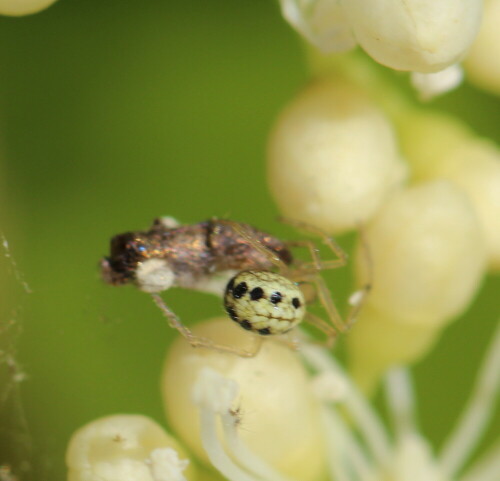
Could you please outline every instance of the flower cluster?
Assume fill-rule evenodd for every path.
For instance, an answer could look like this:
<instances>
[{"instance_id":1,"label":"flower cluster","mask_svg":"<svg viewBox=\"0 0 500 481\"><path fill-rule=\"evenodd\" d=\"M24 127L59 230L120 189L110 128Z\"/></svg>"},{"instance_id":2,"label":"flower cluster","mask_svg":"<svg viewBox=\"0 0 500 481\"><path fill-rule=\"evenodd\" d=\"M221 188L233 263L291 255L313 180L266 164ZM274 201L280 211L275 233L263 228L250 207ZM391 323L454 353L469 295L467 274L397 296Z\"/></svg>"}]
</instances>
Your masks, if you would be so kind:
<instances>
[{"instance_id":1,"label":"flower cluster","mask_svg":"<svg viewBox=\"0 0 500 481\"><path fill-rule=\"evenodd\" d=\"M377 481L494 481L498 470L499 450L494 448L465 472L459 475L488 424L499 385L500 353L500 327L486 355L467 405L439 455L435 455L427 440L417 429L414 394L410 374L406 368L392 368L384 377L386 397L394 432L390 432L376 412L342 368L324 349L304 342L302 352L303 362L286 347L275 341L267 341L258 357L248 359L212 350L194 350L179 338L167 356L162 377L163 396L167 415L173 428L193 457L217 469L225 479L233 481L311 481L321 479ZM75 433L68 448L69 481L191 481L220 478L188 463L184 449L151 420L142 416L115 415L92 422ZM244 348L249 342L246 334L222 318L197 325L195 333Z\"/></svg>"},{"instance_id":2,"label":"flower cluster","mask_svg":"<svg viewBox=\"0 0 500 481\"><path fill-rule=\"evenodd\" d=\"M194 349L181 338L168 351L161 382L166 414L178 442L151 421L141 416L114 416L93 422L75 433L68 448L69 481L171 481L221 479L207 465L231 481L314 481L326 478L341 481L494 481L500 467L498 446L463 472L472 452L487 427L499 387L500 333L497 329L461 417L438 456L416 426L415 401L408 366L426 354L448 324L469 306L486 273L500 271L500 150L457 119L416 105L393 89L370 60L357 52L332 58L314 54L316 78L292 99L278 118L269 139L268 176L270 189L283 214L334 235L358 229L363 238L354 255L357 286L371 282L373 288L348 339L351 378L326 350L313 345L303 333L300 356L278 341L266 341L256 357L248 359L206 348ZM346 51L358 43L375 60L394 69L420 73L413 82L427 92L442 90L446 78L436 72L458 78L453 66L465 57L479 29L482 1L462 0L389 2L381 0L280 0L284 16L312 43L326 52ZM251 335L222 318L197 325L195 335L244 350L252 343ZM468 74L495 91L495 73L485 75L480 57L492 46L493 30L486 21L465 65ZM366 396L382 382L394 428L390 433ZM499 8L496 0L486 2L486 17Z\"/></svg>"},{"instance_id":3,"label":"flower cluster","mask_svg":"<svg viewBox=\"0 0 500 481\"><path fill-rule=\"evenodd\" d=\"M405 1L363 0L280 0L283 15L291 25L313 45L325 54L349 51L358 45L376 61L395 70L412 72L412 83L424 100L452 89L461 83L463 76L460 65L462 61L469 80L476 85L498 95L500 91L500 64L499 57L500 33L497 27L500 14L500 0L445 0L440 2L415 0Z\"/></svg>"},{"instance_id":4,"label":"flower cluster","mask_svg":"<svg viewBox=\"0 0 500 481\"><path fill-rule=\"evenodd\" d=\"M428 73L440 71L462 59L476 36L480 23L482 7L482 0L444 0L439 2L415 0L400 1L380 0L280 0L284 17L310 41L324 52L337 52L347 50L358 44L379 63L398 70Z\"/></svg>"},{"instance_id":5,"label":"flower cluster","mask_svg":"<svg viewBox=\"0 0 500 481\"><path fill-rule=\"evenodd\" d=\"M393 364L412 362L424 354L437 338L443 326L463 312L475 295L488 268L498 271L498 251L500 244L500 150L492 143L478 137L458 121L428 110L422 111L401 101L396 106L377 103L369 91L349 78L349 70L342 70L313 82L286 107L277 121L270 138L268 177L271 190L283 213L313 224L328 232L337 234L361 225L370 253L370 261L358 251L356 267L359 286L365 284L368 270L374 270L373 290L349 339L354 373L358 381L367 388L374 385L380 373Z\"/></svg>"}]
</instances>

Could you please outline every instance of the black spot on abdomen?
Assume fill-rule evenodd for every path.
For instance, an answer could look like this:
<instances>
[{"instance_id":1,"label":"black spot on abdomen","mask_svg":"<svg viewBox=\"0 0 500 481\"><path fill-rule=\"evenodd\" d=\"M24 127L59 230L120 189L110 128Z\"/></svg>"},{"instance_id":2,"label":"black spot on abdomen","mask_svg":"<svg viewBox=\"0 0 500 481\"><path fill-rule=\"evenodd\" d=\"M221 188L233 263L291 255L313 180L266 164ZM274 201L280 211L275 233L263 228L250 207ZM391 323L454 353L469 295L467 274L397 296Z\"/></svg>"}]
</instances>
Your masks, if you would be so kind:
<instances>
[{"instance_id":1,"label":"black spot on abdomen","mask_svg":"<svg viewBox=\"0 0 500 481\"><path fill-rule=\"evenodd\" d=\"M247 320L242 320L240 323L240 324L244 329L248 330L252 330L253 328L251 323Z\"/></svg>"},{"instance_id":2,"label":"black spot on abdomen","mask_svg":"<svg viewBox=\"0 0 500 481\"><path fill-rule=\"evenodd\" d=\"M262 298L264 294L264 293L263 289L259 287L255 287L250 293L250 296L251 300L256 301Z\"/></svg>"},{"instance_id":3,"label":"black spot on abdomen","mask_svg":"<svg viewBox=\"0 0 500 481\"><path fill-rule=\"evenodd\" d=\"M248 291L248 287L246 283L242 282L232 289L233 296L235 299L239 299Z\"/></svg>"},{"instance_id":4,"label":"black spot on abdomen","mask_svg":"<svg viewBox=\"0 0 500 481\"><path fill-rule=\"evenodd\" d=\"M270 297L270 302L274 304L277 304L282 301L282 294L279 292L274 292Z\"/></svg>"},{"instance_id":5,"label":"black spot on abdomen","mask_svg":"<svg viewBox=\"0 0 500 481\"><path fill-rule=\"evenodd\" d=\"M236 321L237 323L239 320L239 318L236 312L232 306L226 306L226 311L232 320Z\"/></svg>"},{"instance_id":6,"label":"black spot on abdomen","mask_svg":"<svg viewBox=\"0 0 500 481\"><path fill-rule=\"evenodd\" d=\"M231 292L233 290L235 281L233 276L229 282L228 283L226 288L226 292Z\"/></svg>"}]
</instances>

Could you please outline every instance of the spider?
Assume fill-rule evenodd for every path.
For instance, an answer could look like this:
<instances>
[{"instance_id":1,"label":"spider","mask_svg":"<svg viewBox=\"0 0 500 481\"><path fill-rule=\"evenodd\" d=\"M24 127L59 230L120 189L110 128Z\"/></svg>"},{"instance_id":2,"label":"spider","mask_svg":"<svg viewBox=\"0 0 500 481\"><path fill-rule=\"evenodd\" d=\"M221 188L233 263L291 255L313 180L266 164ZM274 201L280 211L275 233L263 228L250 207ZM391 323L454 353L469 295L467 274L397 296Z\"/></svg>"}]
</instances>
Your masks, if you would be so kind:
<instances>
[{"instance_id":1,"label":"spider","mask_svg":"<svg viewBox=\"0 0 500 481\"><path fill-rule=\"evenodd\" d=\"M293 315L290 328L301 322L304 317L326 334L330 345L338 332L345 332L354 320L361 304L354 305L344 323L341 318L332 300L328 289L319 272L324 269L332 269L346 265L347 256L337 244L318 230L299 222L285 220L286 223L321 236L325 244L337 255L338 259L323 261L319 258L318 250L312 241L282 241L247 224L214 218L196 224L180 226L172 217L157 218L149 230L120 234L112 238L110 256L100 260L103 279L111 285L135 284L138 288L150 294L169 322L193 347L206 347L247 357L254 357L260 348L260 339L256 343L256 350L248 351L215 343L211 340L194 335L165 303L158 293L175 286L221 294L226 286L226 309L232 318L243 327L262 335L286 333L285 325L277 325L271 310L267 308L269 325L259 325L237 312L245 299L234 297L236 279L240 276L251 276L261 283L265 281L265 289L269 290L273 281L277 292L295 293L292 298L298 299L300 306L291 311ZM313 284L332 324L304 311L306 302L297 284L306 282ZM313 262L295 261L289 249L293 247L307 247ZM263 306L264 294L257 303L252 301L251 307ZM282 309L286 304L276 307L279 302L274 304L275 309ZM229 297L233 298L233 306L229 305Z\"/></svg>"},{"instance_id":2,"label":"spider","mask_svg":"<svg viewBox=\"0 0 500 481\"><path fill-rule=\"evenodd\" d=\"M287 264L268 253L269 260L278 272L266 270L246 270L235 275L227 284L224 296L224 306L230 318L246 330L259 335L255 343L255 349L251 353L239 351L239 355L250 357L258 352L261 346L263 336L278 336L287 334L303 321L308 321L327 336L325 346L332 347L338 332L345 332L351 327L371 287L370 282L350 298L351 308L344 322L333 301L325 282L320 273L323 269L334 269L346 264L347 256L337 244L320 230L301 222L285 219L284 221L303 231L307 231L321 237L323 242L338 256L337 260L321 261L315 244L308 240L288 242L288 247L306 247L310 253L313 262L295 261ZM307 299L300 287L304 284L313 284L316 294L325 310L330 323L315 315L306 311L306 307L315 297ZM258 240L247 237L247 242L258 248ZM288 343L290 347L297 348L296 342ZM369 267L371 261L367 258ZM368 257L366 245L365 252Z\"/></svg>"}]
</instances>

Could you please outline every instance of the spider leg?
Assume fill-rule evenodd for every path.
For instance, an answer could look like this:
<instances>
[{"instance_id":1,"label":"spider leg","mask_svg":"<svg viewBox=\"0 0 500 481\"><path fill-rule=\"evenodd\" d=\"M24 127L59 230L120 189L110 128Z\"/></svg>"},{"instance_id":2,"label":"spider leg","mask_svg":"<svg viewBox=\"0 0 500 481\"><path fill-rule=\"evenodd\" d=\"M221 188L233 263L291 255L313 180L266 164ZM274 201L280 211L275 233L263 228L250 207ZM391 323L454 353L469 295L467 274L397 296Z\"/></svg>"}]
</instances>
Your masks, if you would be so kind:
<instances>
[{"instance_id":1,"label":"spider leg","mask_svg":"<svg viewBox=\"0 0 500 481\"><path fill-rule=\"evenodd\" d=\"M310 240L288 241L286 244L291 247L303 247L309 250L312 261L300 263L297 268L298 272L302 271L306 273L309 272L328 269L335 269L346 265L348 256L332 237L328 236L325 232L320 229L300 221L286 218L280 218L279 220L297 229L314 235L320 238L323 244L327 246L337 257L337 259L329 260L321 260L317 246L315 242Z\"/></svg>"},{"instance_id":2,"label":"spider leg","mask_svg":"<svg viewBox=\"0 0 500 481\"><path fill-rule=\"evenodd\" d=\"M218 223L228 226L256 250L264 256L265 256L270 263L272 265L278 269L279 273L286 275L290 269L288 265L279 257L277 253L264 245L262 243L246 225L233 221L229 220L213 219Z\"/></svg>"},{"instance_id":3,"label":"spider leg","mask_svg":"<svg viewBox=\"0 0 500 481\"><path fill-rule=\"evenodd\" d=\"M263 339L254 336L254 349L249 351L215 343L210 339L197 336L187 327L183 324L179 318L164 302L160 295L152 293L151 295L155 303L160 309L166 318L170 326L175 329L194 347L200 347L207 348L238 355L238 356L250 358L255 356L260 350Z\"/></svg>"},{"instance_id":4,"label":"spider leg","mask_svg":"<svg viewBox=\"0 0 500 481\"><path fill-rule=\"evenodd\" d=\"M330 290L328 288L324 279L319 275L315 275L311 280L313 281L316 288L318 297L321 303L324 308L329 319L335 328L339 332L346 332L348 329L348 320L343 321L341 316L331 296Z\"/></svg>"},{"instance_id":5,"label":"spider leg","mask_svg":"<svg viewBox=\"0 0 500 481\"><path fill-rule=\"evenodd\" d=\"M321 304L325 310L328 318L337 331L343 333L348 331L352 326L356 320L360 310L361 310L371 289L371 282L367 283L359 290L352 294L349 300L350 308L345 319L342 318L333 300L329 289L324 279L317 272L306 277L303 281L312 283L315 287L317 296Z\"/></svg>"},{"instance_id":6,"label":"spider leg","mask_svg":"<svg viewBox=\"0 0 500 481\"><path fill-rule=\"evenodd\" d=\"M329 324L320 317L308 312L304 319L319 330L323 332L327 337L324 342L318 341L319 344L324 345L328 348L331 349L333 346L337 336L337 332L332 325Z\"/></svg>"},{"instance_id":7,"label":"spider leg","mask_svg":"<svg viewBox=\"0 0 500 481\"><path fill-rule=\"evenodd\" d=\"M294 351L296 351L300 349L300 344L297 338L291 335L295 330L294 328L293 330L286 333L273 338L272 340L279 343L284 345L288 348Z\"/></svg>"},{"instance_id":8,"label":"spider leg","mask_svg":"<svg viewBox=\"0 0 500 481\"><path fill-rule=\"evenodd\" d=\"M319 273L320 270L337 268L347 264L347 255L334 240L320 229L300 221L289 219L279 219L282 221L298 229L321 237L322 241L339 258L332 260L324 261L320 258L318 250L314 242L308 240L302 241L295 241L288 244L307 248L310 253L312 262L300 264L293 273L294 280L314 283L317 295L326 312L331 323L338 332L347 332L354 323L365 302L367 296L371 289L373 275L371 257L362 226L359 226L360 241L366 258L367 270L367 281L363 287L352 295L349 301L351 306L344 321L334 303L326 283ZM335 334L331 332L332 327L320 318L316 318L313 322L315 326L324 331L333 341ZM315 316L308 314L310 320Z\"/></svg>"}]
</instances>

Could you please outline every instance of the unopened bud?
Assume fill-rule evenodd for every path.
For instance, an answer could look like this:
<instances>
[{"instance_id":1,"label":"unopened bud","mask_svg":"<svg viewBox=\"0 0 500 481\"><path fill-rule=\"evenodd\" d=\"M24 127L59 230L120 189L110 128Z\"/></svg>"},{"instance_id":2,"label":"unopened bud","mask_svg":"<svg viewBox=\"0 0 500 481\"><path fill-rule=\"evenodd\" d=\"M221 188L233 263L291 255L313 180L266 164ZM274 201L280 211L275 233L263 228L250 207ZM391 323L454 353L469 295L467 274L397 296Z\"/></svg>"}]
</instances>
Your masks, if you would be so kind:
<instances>
[{"instance_id":1,"label":"unopened bud","mask_svg":"<svg viewBox=\"0 0 500 481\"><path fill-rule=\"evenodd\" d=\"M238 414L238 434L242 441L253 453L274 469L298 481L312 481L320 478L324 468L325 456L319 412L320 403L310 388L308 375L297 354L288 347L266 337L258 354L252 358L245 358L234 354L206 348L194 348L180 337L172 346L167 356L162 379L162 388L167 416L172 426L186 444L199 458L208 462L207 455L202 445L202 434L200 430L200 408L204 410L211 409L215 415L237 393L229 412ZM230 319L224 318L198 324L193 331L195 335L210 339L218 344L248 350L254 336L235 325ZM214 402L213 396L220 391L221 403ZM214 384L213 389L207 389L206 383L210 381Z\"/></svg>"},{"instance_id":2,"label":"unopened bud","mask_svg":"<svg viewBox=\"0 0 500 481\"><path fill-rule=\"evenodd\" d=\"M443 326L463 311L471 301L479 286L484 272L485 262L485 247L480 225L473 208L464 193L449 181L432 181L397 193L379 212L372 222L366 226L364 235L370 254L372 266L368 266L366 258L359 249L357 259L357 271L359 283L364 284L369 267L373 269L372 290L349 337L349 342L355 375L363 385L372 387L379 375L389 366L415 361L426 352L438 337Z\"/></svg>"},{"instance_id":3,"label":"unopened bud","mask_svg":"<svg viewBox=\"0 0 500 481\"><path fill-rule=\"evenodd\" d=\"M373 215L390 192L400 185L406 174L405 166L400 160L392 127L382 111L353 86L333 81L325 81L312 84L287 106L279 118L269 141L268 156L268 183L282 213L286 216L318 227L329 233L337 233L355 228Z\"/></svg>"},{"instance_id":4,"label":"unopened bud","mask_svg":"<svg viewBox=\"0 0 500 481\"><path fill-rule=\"evenodd\" d=\"M68 481L166 481L184 481L194 478L194 472L188 461L176 441L171 437L157 424L149 418L139 415L114 415L95 420L76 431L70 441L66 456L68 471Z\"/></svg>"},{"instance_id":5,"label":"unopened bud","mask_svg":"<svg viewBox=\"0 0 500 481\"><path fill-rule=\"evenodd\" d=\"M45 9L52 5L57 0L0 0L0 15L17 16L21 16L36 13Z\"/></svg>"},{"instance_id":6,"label":"unopened bud","mask_svg":"<svg viewBox=\"0 0 500 481\"><path fill-rule=\"evenodd\" d=\"M500 38L500 0L486 0L484 3L484 13L480 29L476 39L471 48L465 60L464 65L469 80L478 86L494 93L500 96L500 56L499 52Z\"/></svg>"},{"instance_id":7,"label":"unopened bud","mask_svg":"<svg viewBox=\"0 0 500 481\"><path fill-rule=\"evenodd\" d=\"M441 178L451 181L465 192L475 209L482 227L487 249L489 267L496 271L500 270L500 149L491 141L477 137L455 118L440 114L426 111L411 114L400 124L400 137L402 149L411 166L414 178L419 181Z\"/></svg>"},{"instance_id":8,"label":"unopened bud","mask_svg":"<svg viewBox=\"0 0 500 481\"><path fill-rule=\"evenodd\" d=\"M476 37L480 22L482 7L482 0L408 0L404 1L384 0L350 0L343 3L355 37L364 50L377 61L382 64L397 70L412 71L427 73L439 71L461 60Z\"/></svg>"}]
</instances>

